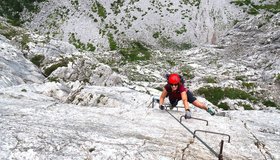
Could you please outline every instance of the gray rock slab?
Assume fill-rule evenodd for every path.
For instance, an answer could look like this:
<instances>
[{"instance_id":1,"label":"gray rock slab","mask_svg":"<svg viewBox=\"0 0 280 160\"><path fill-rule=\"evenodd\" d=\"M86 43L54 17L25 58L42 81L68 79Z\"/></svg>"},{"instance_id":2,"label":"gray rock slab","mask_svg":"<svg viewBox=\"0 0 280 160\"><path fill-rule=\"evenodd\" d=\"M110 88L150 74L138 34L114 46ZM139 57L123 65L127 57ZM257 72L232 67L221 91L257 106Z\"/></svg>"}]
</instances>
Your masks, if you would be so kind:
<instances>
[{"instance_id":1,"label":"gray rock slab","mask_svg":"<svg viewBox=\"0 0 280 160\"><path fill-rule=\"evenodd\" d=\"M0 159L183 159L216 159L214 155L200 142L196 139L173 118L167 113L156 108L147 108L149 97L144 103L145 94L122 87L118 87L114 88L115 92L110 93L108 87L89 87L83 91L93 90L92 93L101 93L110 100L116 94L120 95L114 99L127 104L113 107L100 105L94 106L84 106L62 103L53 98L37 93L24 92L24 94L36 95L36 99L31 97L18 95L13 97L11 93L12 88L0 91ZM276 151L279 149L279 113L273 110L269 111L241 111L227 112L222 116L211 116L206 112L196 108L192 108L193 116L199 118L203 118L209 121L209 126L205 126L205 122L193 119L185 120L182 123L192 130L200 129L225 133L231 135L231 143L227 143L227 136L214 135L203 133L197 133L198 136L217 152L219 152L219 145L221 140L225 139L224 150L224 159L278 159L280 154ZM174 116L178 118L185 112L179 109L171 111ZM133 101L134 96L143 101Z\"/></svg>"}]
</instances>

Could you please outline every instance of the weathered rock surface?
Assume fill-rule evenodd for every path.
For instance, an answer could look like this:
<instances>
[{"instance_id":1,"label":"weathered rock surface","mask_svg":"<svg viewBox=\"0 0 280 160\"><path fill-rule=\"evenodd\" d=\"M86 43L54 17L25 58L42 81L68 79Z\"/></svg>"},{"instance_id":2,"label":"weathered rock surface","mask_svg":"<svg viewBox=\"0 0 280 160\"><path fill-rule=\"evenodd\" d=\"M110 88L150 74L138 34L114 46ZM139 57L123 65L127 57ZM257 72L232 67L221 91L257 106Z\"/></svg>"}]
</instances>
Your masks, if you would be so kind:
<instances>
[{"instance_id":1,"label":"weathered rock surface","mask_svg":"<svg viewBox=\"0 0 280 160\"><path fill-rule=\"evenodd\" d=\"M206 148L186 130L173 118L167 113L156 108L147 108L151 98L149 95L121 87L98 87L86 86L79 96L86 101L87 93L92 95L88 101L93 103L75 105L62 103L58 100L48 96L44 93L40 92L38 88L54 88L54 86L60 84L51 83L53 84L35 85L21 85L0 90L0 129L1 134L0 159L216 159L214 155ZM228 138L224 136L199 133L196 134L218 153L221 138L225 140L224 149L224 159L279 159L280 155L278 151L280 149L278 144L280 140L279 131L279 111L268 110L258 111L235 111L225 112L225 117L217 116L212 117L200 109L192 108L193 116L209 120L209 126L205 126L205 122L192 119L182 121L192 131L199 129L222 132L231 135L231 143L227 143ZM184 113L180 110L170 112L178 118ZM53 91L55 95L59 91Z\"/></svg>"},{"instance_id":2,"label":"weathered rock surface","mask_svg":"<svg viewBox=\"0 0 280 160\"><path fill-rule=\"evenodd\" d=\"M39 69L33 65L32 64L29 60L24 57L22 52L13 45L10 42L10 41L1 35L0 36L0 50L1 48L0 55L0 88L6 87L23 84L30 83L28 84L35 83L39 83L43 82L44 78Z\"/></svg>"},{"instance_id":3,"label":"weathered rock surface","mask_svg":"<svg viewBox=\"0 0 280 160\"><path fill-rule=\"evenodd\" d=\"M280 25L279 21L280 17L280 13L273 15L259 15L246 21L236 24L233 29L229 31L221 41L221 45L225 45L223 61L235 61L237 73L236 74L240 74L246 75L249 81L255 82L261 88L266 88L270 92L264 91L264 95L267 94L267 99L273 99L280 102L280 97L278 93L280 92L280 84L277 80L280 73Z\"/></svg>"}]
</instances>

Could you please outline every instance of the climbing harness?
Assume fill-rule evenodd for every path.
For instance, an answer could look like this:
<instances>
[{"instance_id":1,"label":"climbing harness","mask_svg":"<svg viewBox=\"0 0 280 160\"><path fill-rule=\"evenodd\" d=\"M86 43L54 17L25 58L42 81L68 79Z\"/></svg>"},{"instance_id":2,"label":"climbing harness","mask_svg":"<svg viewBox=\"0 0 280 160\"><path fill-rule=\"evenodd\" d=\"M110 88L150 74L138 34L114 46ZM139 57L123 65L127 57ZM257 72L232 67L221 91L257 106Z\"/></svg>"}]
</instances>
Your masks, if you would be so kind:
<instances>
[{"instance_id":1,"label":"climbing harness","mask_svg":"<svg viewBox=\"0 0 280 160\"><path fill-rule=\"evenodd\" d=\"M220 145L220 152L218 153L215 151L208 145L202 139L195 134L198 132L202 132L207 133L220 135L227 136L228 138L228 143L230 143L230 135L222 133L209 131L205 130L196 130L193 132L187 127L182 123L182 119L184 116L184 115L179 118L181 119L176 118L172 113L168 111L168 107L171 107L168 105L164 105L165 109L164 110L168 113L178 122L188 131L193 135L193 138L197 138L200 142L210 150L219 160L223 160L223 153L222 155L223 150L224 140L221 140ZM159 103L159 97L153 97L152 101L149 105L148 107L150 107L152 103L152 107L153 109L155 105L155 103ZM206 122L206 126L208 126L208 121L203 119L192 117L189 119L201 120L199 121L204 121ZM177 109L178 111L178 108Z\"/></svg>"}]
</instances>

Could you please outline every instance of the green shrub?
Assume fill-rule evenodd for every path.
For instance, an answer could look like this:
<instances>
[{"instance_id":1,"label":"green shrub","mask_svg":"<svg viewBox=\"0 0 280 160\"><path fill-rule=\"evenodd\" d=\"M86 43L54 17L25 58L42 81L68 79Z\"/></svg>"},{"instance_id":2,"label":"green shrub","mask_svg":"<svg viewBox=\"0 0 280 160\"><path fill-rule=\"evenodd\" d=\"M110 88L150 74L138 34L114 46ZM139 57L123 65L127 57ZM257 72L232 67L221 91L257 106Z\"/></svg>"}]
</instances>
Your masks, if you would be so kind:
<instances>
[{"instance_id":1,"label":"green shrub","mask_svg":"<svg viewBox=\"0 0 280 160\"><path fill-rule=\"evenodd\" d=\"M20 13L25 9L26 9L30 12L35 12L36 14L39 10L39 7L33 2L37 2L39 3L44 1L46 0L1 0L0 3L0 16L6 17L9 20L7 21L13 25L18 26L22 24L23 22L20 17Z\"/></svg>"},{"instance_id":2,"label":"green shrub","mask_svg":"<svg viewBox=\"0 0 280 160\"><path fill-rule=\"evenodd\" d=\"M100 4L97 0L92 6L92 8L91 8L93 12L97 12L97 13L101 19L105 19L107 16L107 14L106 9L101 5L103 4Z\"/></svg>"},{"instance_id":3,"label":"green shrub","mask_svg":"<svg viewBox=\"0 0 280 160\"><path fill-rule=\"evenodd\" d=\"M200 7L199 6L201 2L201 0L182 0L184 4L194 6Z\"/></svg>"},{"instance_id":4,"label":"green shrub","mask_svg":"<svg viewBox=\"0 0 280 160\"><path fill-rule=\"evenodd\" d=\"M255 110L249 105L243 104L244 109L247 110Z\"/></svg>"},{"instance_id":5,"label":"green shrub","mask_svg":"<svg viewBox=\"0 0 280 160\"><path fill-rule=\"evenodd\" d=\"M218 107L224 109L225 110L229 110L231 108L226 104L228 103L221 103L217 105Z\"/></svg>"},{"instance_id":6,"label":"green shrub","mask_svg":"<svg viewBox=\"0 0 280 160\"><path fill-rule=\"evenodd\" d=\"M227 87L225 88L217 87L202 87L197 90L198 94L203 95L209 101L215 105L218 105L219 101L225 99L225 98L234 99L239 99L248 100L252 102L256 102L257 100L256 98L252 96L248 93L244 91L235 88L231 88Z\"/></svg>"},{"instance_id":7,"label":"green shrub","mask_svg":"<svg viewBox=\"0 0 280 160\"><path fill-rule=\"evenodd\" d=\"M187 50L193 47L195 47L195 46L189 43L179 43L179 44L173 41L171 41L169 37L161 36L160 37L158 40L159 40L159 43L162 47L167 48L171 48L177 50L175 49L180 50Z\"/></svg>"},{"instance_id":8,"label":"green shrub","mask_svg":"<svg viewBox=\"0 0 280 160\"><path fill-rule=\"evenodd\" d=\"M279 72L276 76L275 74L275 82L276 82L280 83L280 74Z\"/></svg>"},{"instance_id":9,"label":"green shrub","mask_svg":"<svg viewBox=\"0 0 280 160\"><path fill-rule=\"evenodd\" d=\"M40 67L40 65L43 61L45 59L44 55L35 55L35 56L31 58L31 62L37 66Z\"/></svg>"},{"instance_id":10,"label":"green shrub","mask_svg":"<svg viewBox=\"0 0 280 160\"><path fill-rule=\"evenodd\" d=\"M160 36L159 40L159 44L163 47L168 48L166 47L171 48L176 48L177 46L178 45L174 42L169 40L171 38L168 38L170 37Z\"/></svg>"},{"instance_id":11,"label":"green shrub","mask_svg":"<svg viewBox=\"0 0 280 160\"><path fill-rule=\"evenodd\" d=\"M85 50L94 52L96 48L93 44L88 42L86 46L86 49Z\"/></svg>"},{"instance_id":12,"label":"green shrub","mask_svg":"<svg viewBox=\"0 0 280 160\"><path fill-rule=\"evenodd\" d=\"M280 12L280 1L278 1L274 4L263 4L259 5L253 4L252 6L256 8L256 10L263 10L271 12L275 14Z\"/></svg>"},{"instance_id":13,"label":"green shrub","mask_svg":"<svg viewBox=\"0 0 280 160\"><path fill-rule=\"evenodd\" d=\"M277 104L274 102L270 100L265 100L262 102L265 106L270 107L277 107Z\"/></svg>"},{"instance_id":14,"label":"green shrub","mask_svg":"<svg viewBox=\"0 0 280 160\"><path fill-rule=\"evenodd\" d=\"M232 1L229 3L234 4L240 6L248 5L251 4L251 0L234 0L236 1Z\"/></svg>"},{"instance_id":15,"label":"green shrub","mask_svg":"<svg viewBox=\"0 0 280 160\"><path fill-rule=\"evenodd\" d=\"M218 105L219 101L225 98L224 92L222 88L220 87L202 87L197 90L198 94L203 95L204 95L205 98L209 101L215 105Z\"/></svg>"},{"instance_id":16,"label":"green shrub","mask_svg":"<svg viewBox=\"0 0 280 160\"><path fill-rule=\"evenodd\" d=\"M109 46L111 51L113 50L117 50L118 46L117 48L117 43L116 43L112 34L110 32L108 35Z\"/></svg>"},{"instance_id":17,"label":"green shrub","mask_svg":"<svg viewBox=\"0 0 280 160\"><path fill-rule=\"evenodd\" d=\"M248 82L242 82L242 86L248 88L246 89L251 89L256 87L254 83Z\"/></svg>"},{"instance_id":18,"label":"green shrub","mask_svg":"<svg viewBox=\"0 0 280 160\"><path fill-rule=\"evenodd\" d=\"M249 105L244 104L244 106L243 104L244 110L255 110Z\"/></svg>"},{"instance_id":19,"label":"green shrub","mask_svg":"<svg viewBox=\"0 0 280 160\"><path fill-rule=\"evenodd\" d=\"M233 25L237 25L235 24L239 23L239 20L234 19L236 20L233 21Z\"/></svg>"},{"instance_id":20,"label":"green shrub","mask_svg":"<svg viewBox=\"0 0 280 160\"><path fill-rule=\"evenodd\" d=\"M76 48L80 51L95 51L96 48L95 47L93 44L88 42L87 44L82 43L80 40L81 39L76 38L75 34L73 33L71 33L69 37L69 43L74 45L75 47Z\"/></svg>"},{"instance_id":21,"label":"green shrub","mask_svg":"<svg viewBox=\"0 0 280 160\"><path fill-rule=\"evenodd\" d=\"M1 34L7 38L7 39L12 40L12 38L18 35L19 34L16 30L12 29L8 30L7 30L3 33Z\"/></svg>"},{"instance_id":22,"label":"green shrub","mask_svg":"<svg viewBox=\"0 0 280 160\"><path fill-rule=\"evenodd\" d=\"M179 35L177 34L182 34L186 32L187 32L186 26L185 25L183 26L177 30L175 30L176 34Z\"/></svg>"},{"instance_id":23,"label":"green shrub","mask_svg":"<svg viewBox=\"0 0 280 160\"><path fill-rule=\"evenodd\" d=\"M195 47L195 46L189 43L182 43L178 45L178 49L181 50L188 50L194 47Z\"/></svg>"},{"instance_id":24,"label":"green shrub","mask_svg":"<svg viewBox=\"0 0 280 160\"><path fill-rule=\"evenodd\" d=\"M48 80L51 82L59 82L58 77L48 77Z\"/></svg>"},{"instance_id":25,"label":"green shrub","mask_svg":"<svg viewBox=\"0 0 280 160\"><path fill-rule=\"evenodd\" d=\"M69 43L74 45L77 49L80 49L84 47L84 44L78 39L76 37L74 33L71 33L69 37Z\"/></svg>"},{"instance_id":26,"label":"green shrub","mask_svg":"<svg viewBox=\"0 0 280 160\"><path fill-rule=\"evenodd\" d=\"M236 76L235 79L236 80L244 81L247 80L247 77L243 75L239 76Z\"/></svg>"},{"instance_id":27,"label":"green shrub","mask_svg":"<svg viewBox=\"0 0 280 160\"><path fill-rule=\"evenodd\" d=\"M153 34L153 38L157 39L158 37L159 39L160 33L161 32L156 32Z\"/></svg>"},{"instance_id":28,"label":"green shrub","mask_svg":"<svg viewBox=\"0 0 280 160\"><path fill-rule=\"evenodd\" d=\"M238 99L249 100L253 102L257 101L257 99L249 94L249 93L246 92L235 88L232 88L226 87L224 90L225 97L227 97L231 99Z\"/></svg>"},{"instance_id":29,"label":"green shrub","mask_svg":"<svg viewBox=\"0 0 280 160\"><path fill-rule=\"evenodd\" d=\"M190 66L185 65L187 66L182 66L181 69L180 68L182 74L186 80L189 80L194 78L195 77L194 74L194 69Z\"/></svg>"},{"instance_id":30,"label":"green shrub","mask_svg":"<svg viewBox=\"0 0 280 160\"><path fill-rule=\"evenodd\" d=\"M12 38L18 35L23 34L21 33L20 32L16 30L12 27L4 23L1 23L0 21L0 34L6 37L7 39L12 40Z\"/></svg>"},{"instance_id":31,"label":"green shrub","mask_svg":"<svg viewBox=\"0 0 280 160\"><path fill-rule=\"evenodd\" d=\"M6 28L7 27L3 26L5 25L0 22L0 30L2 30Z\"/></svg>"},{"instance_id":32,"label":"green shrub","mask_svg":"<svg viewBox=\"0 0 280 160\"><path fill-rule=\"evenodd\" d=\"M244 110L252 110L254 109L250 106L252 105L245 104L241 102L239 102L238 105L243 106Z\"/></svg>"},{"instance_id":33,"label":"green shrub","mask_svg":"<svg viewBox=\"0 0 280 160\"><path fill-rule=\"evenodd\" d=\"M149 60L151 57L151 53L149 49L145 47L142 43L138 42L133 42L129 45L132 47L127 48L123 48L119 51L122 56L123 56L125 61L133 62L134 61L145 60Z\"/></svg>"},{"instance_id":34,"label":"green shrub","mask_svg":"<svg viewBox=\"0 0 280 160\"><path fill-rule=\"evenodd\" d=\"M206 81L206 83L217 83L217 82L216 78L212 77L204 77L204 81Z\"/></svg>"},{"instance_id":35,"label":"green shrub","mask_svg":"<svg viewBox=\"0 0 280 160\"><path fill-rule=\"evenodd\" d=\"M248 14L256 15L259 14L258 10L255 8L251 8L248 10Z\"/></svg>"},{"instance_id":36,"label":"green shrub","mask_svg":"<svg viewBox=\"0 0 280 160\"><path fill-rule=\"evenodd\" d=\"M44 70L44 74L47 76L49 76L52 72L56 70L57 68L62 67L64 66L65 68L68 64L68 61L66 60L62 60L62 61L52 65Z\"/></svg>"},{"instance_id":37,"label":"green shrub","mask_svg":"<svg viewBox=\"0 0 280 160\"><path fill-rule=\"evenodd\" d=\"M261 10L271 12L275 14L280 12L280 1L276 1L276 3L272 2L260 1L256 4L250 0L236 0L229 2L236 5L243 7L247 12L249 14L255 15L259 14L259 10L260 12Z\"/></svg>"},{"instance_id":38,"label":"green shrub","mask_svg":"<svg viewBox=\"0 0 280 160\"><path fill-rule=\"evenodd\" d=\"M171 66L175 66L176 65L175 61L170 60L166 60L169 65Z\"/></svg>"},{"instance_id":39,"label":"green shrub","mask_svg":"<svg viewBox=\"0 0 280 160\"><path fill-rule=\"evenodd\" d=\"M115 15L117 15L121 12L121 8L124 4L124 0L117 0L112 3L111 4L111 8Z\"/></svg>"},{"instance_id":40,"label":"green shrub","mask_svg":"<svg viewBox=\"0 0 280 160\"><path fill-rule=\"evenodd\" d=\"M71 0L71 4L76 8L77 8L79 4L78 0Z\"/></svg>"},{"instance_id":41,"label":"green shrub","mask_svg":"<svg viewBox=\"0 0 280 160\"><path fill-rule=\"evenodd\" d=\"M27 44L32 40L30 39L28 34L23 34L22 36L21 45L22 49L29 49L28 45Z\"/></svg>"}]
</instances>

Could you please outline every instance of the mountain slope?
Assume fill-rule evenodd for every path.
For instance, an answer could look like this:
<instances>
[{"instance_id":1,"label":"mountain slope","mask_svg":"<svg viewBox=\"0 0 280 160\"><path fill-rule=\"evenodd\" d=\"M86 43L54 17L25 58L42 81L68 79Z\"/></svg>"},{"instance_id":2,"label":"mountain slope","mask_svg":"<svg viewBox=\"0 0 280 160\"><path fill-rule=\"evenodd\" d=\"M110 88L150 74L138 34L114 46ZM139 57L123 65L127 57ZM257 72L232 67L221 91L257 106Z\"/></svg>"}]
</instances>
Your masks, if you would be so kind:
<instances>
[{"instance_id":1,"label":"mountain slope","mask_svg":"<svg viewBox=\"0 0 280 160\"><path fill-rule=\"evenodd\" d=\"M245 15L239 8L227 1L210 1L206 0L192 1L183 1L179 0L173 1L156 1L152 0L130 1L98 1L84 0L82 1L70 1L64 2L50 1L40 4L41 8L40 12L31 16L28 12L24 17L29 20L25 24L25 26L41 33L60 38L65 41L69 41L71 36L85 44L90 43L97 47L98 50L103 49L110 49L110 44L112 39L120 44L129 42L134 40L141 41L158 48L170 48L183 46L189 44L194 45L211 44L215 44L221 35L233 25L234 21L242 19Z\"/></svg>"},{"instance_id":2,"label":"mountain slope","mask_svg":"<svg viewBox=\"0 0 280 160\"><path fill-rule=\"evenodd\" d=\"M8 65L17 64L8 67L12 68L20 68L26 72L34 70L39 71L33 74L32 83L23 81L9 85L4 84L0 90L0 131L1 135L0 154L0 159L215 159L216 157L166 112L156 108L148 108L152 99L151 92L153 83L131 81L113 85L122 85L127 87L101 86L94 86L90 83L98 82L97 85L105 85L109 66L102 64L90 56L91 52L85 53L78 52L72 45L57 41L50 41L46 44L34 40L45 39L34 35L32 41L27 44L27 49L22 49L18 43L21 36L17 35L9 40L3 36L0 38L3 49L1 51L1 61L10 60ZM231 135L231 142L227 143L228 137L224 136L201 133L197 133L199 137L218 153L221 139L225 141L223 153L225 159L278 159L280 156L278 152L279 148L279 111L272 108L266 108L262 110L250 111L239 110L235 111L223 111L217 116L210 116L206 111L191 107L193 117L202 118L209 121L209 126L205 126L205 122L196 121L195 119L183 120L183 124L187 126L191 131L198 130L216 131ZM225 63L220 55L224 52L220 49L212 48L196 48L187 51L176 53L171 56L174 58L196 53L192 58L188 59L187 63L196 68L193 81L191 87L195 87L205 73L214 73L216 64L208 62L208 69L201 69L205 60L214 60L219 56L218 63ZM49 75L61 75L57 82L49 82L45 79L41 79L42 74L37 74L44 66L48 66L64 57L70 58L75 57L69 65L59 67ZM68 75L60 74L67 68L70 73L75 72L74 68L83 70L94 64L101 65L100 69L94 70L92 76L95 81L84 82L77 79L87 75L82 72L74 79L62 79ZM46 57L39 63L38 68L26 59L33 56L40 51ZM221 70L235 71L234 66L227 64L220 66ZM184 114L184 110L170 111L177 119ZM150 71L138 66L135 70L140 73ZM13 75L21 77L21 71L14 69ZM11 75L5 68L1 74L5 76ZM204 98L198 97L203 102L211 106ZM157 71L153 76L160 76L161 72ZM75 63L84 60L84 65ZM101 72L105 76L98 77ZM153 91L157 96L161 93ZM128 65L138 65L136 62ZM231 75L227 77L219 77L227 79ZM232 81L224 81L224 84ZM121 78L125 82L125 78Z\"/></svg>"}]
</instances>

